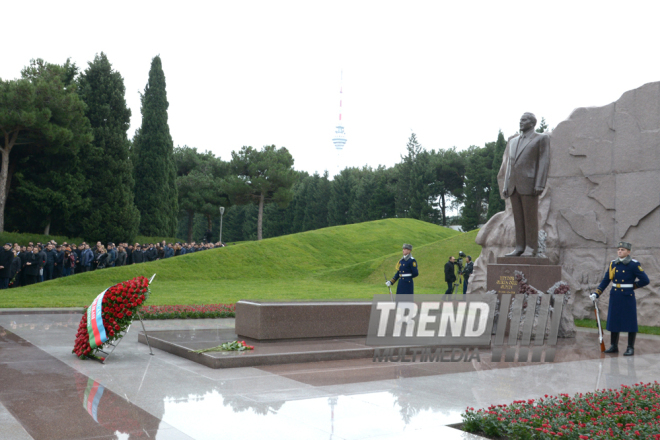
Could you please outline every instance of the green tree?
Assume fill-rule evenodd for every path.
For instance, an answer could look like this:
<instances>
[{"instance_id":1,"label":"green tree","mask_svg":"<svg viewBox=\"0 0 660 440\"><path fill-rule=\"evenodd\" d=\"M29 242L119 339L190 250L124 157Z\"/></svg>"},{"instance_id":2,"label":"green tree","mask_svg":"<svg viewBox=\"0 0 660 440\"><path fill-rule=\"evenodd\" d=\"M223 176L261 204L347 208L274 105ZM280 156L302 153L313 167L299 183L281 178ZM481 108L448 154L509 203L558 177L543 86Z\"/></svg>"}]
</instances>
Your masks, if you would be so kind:
<instances>
[{"instance_id":1,"label":"green tree","mask_svg":"<svg viewBox=\"0 0 660 440\"><path fill-rule=\"evenodd\" d=\"M212 219L219 216L219 207L224 205L227 209L230 205L227 195L223 191L222 180L228 172L228 164L210 152L199 153L196 148L186 146L175 148L173 158L177 176L176 181L178 193L178 205L180 210L184 212L187 224L186 235L188 243L193 240L194 221L196 212L202 214L206 220L206 230L213 230Z\"/></svg>"},{"instance_id":2,"label":"green tree","mask_svg":"<svg viewBox=\"0 0 660 440\"><path fill-rule=\"evenodd\" d=\"M83 168L92 181L86 193L90 203L88 210L83 216L81 234L86 238L93 241L106 241L132 242L137 234L140 221L140 214L134 203L134 185L132 163L129 158L129 142L127 132L130 126L131 110L126 106L124 81L120 73L114 70L106 55L102 53L97 55L79 79L79 93L87 107L86 114L90 122L94 136L92 147L84 157Z\"/></svg>"},{"instance_id":3,"label":"green tree","mask_svg":"<svg viewBox=\"0 0 660 440\"><path fill-rule=\"evenodd\" d=\"M77 88L73 80L77 72L76 66L68 61L62 66L48 63L39 59L32 60L30 65L23 70L21 78L14 80L0 80L0 130L4 138L0 143L0 233L5 230L5 210L11 181L10 168L13 173L20 171L20 164L14 161L18 158L16 153L12 155L12 151L22 150L23 158L31 156L62 155L77 156L81 147L88 145L93 139L88 120L85 116L85 105L77 93ZM65 198L73 193L78 194L83 190L82 185L71 180L68 185L65 180L62 184L69 187L67 191L61 192ZM54 201L62 197L48 199Z\"/></svg>"},{"instance_id":4,"label":"green tree","mask_svg":"<svg viewBox=\"0 0 660 440\"><path fill-rule=\"evenodd\" d=\"M233 203L238 204L254 204L258 205L257 226L257 239L260 240L264 237L262 233L264 205L273 202L277 203L281 206L286 206L291 201L292 195L291 188L296 179L296 173L293 168L294 159L285 147L278 149L274 145L263 147L260 151L250 147L243 147L239 153L232 152L232 159L230 163L231 175L225 181L226 192Z\"/></svg>"},{"instance_id":5,"label":"green tree","mask_svg":"<svg viewBox=\"0 0 660 440\"><path fill-rule=\"evenodd\" d=\"M364 167L356 176L356 184L353 190L349 210L349 218L351 223L365 222L371 220L370 215L370 203L374 196L375 190L375 177L372 169L368 167Z\"/></svg>"},{"instance_id":6,"label":"green tree","mask_svg":"<svg viewBox=\"0 0 660 440\"><path fill-rule=\"evenodd\" d=\"M195 213L199 212L201 207L205 204L204 193L207 188L213 185L211 177L197 170L193 170L188 174L177 178L177 186L179 198L179 207L186 215L187 224L186 239L189 243L193 241L193 233L194 217Z\"/></svg>"},{"instance_id":7,"label":"green tree","mask_svg":"<svg viewBox=\"0 0 660 440\"><path fill-rule=\"evenodd\" d=\"M407 144L407 155L402 157L402 161L398 167L399 174L397 183L396 200L396 212L398 216L418 219L431 222L435 214L432 204L433 195L431 191L431 185L435 180L431 166L429 153L423 149L416 139L416 135L412 133Z\"/></svg>"},{"instance_id":8,"label":"green tree","mask_svg":"<svg viewBox=\"0 0 660 440\"><path fill-rule=\"evenodd\" d=\"M374 172L374 188L372 197L369 202L369 220L375 220L387 218L391 218L395 216L395 201L396 179L396 174L394 168L387 168L383 166L379 166Z\"/></svg>"},{"instance_id":9,"label":"green tree","mask_svg":"<svg viewBox=\"0 0 660 440\"><path fill-rule=\"evenodd\" d=\"M537 133L543 133L547 131L548 131L548 126L546 122L544 117L542 117L538 128L536 130Z\"/></svg>"},{"instance_id":10,"label":"green tree","mask_svg":"<svg viewBox=\"0 0 660 440\"><path fill-rule=\"evenodd\" d=\"M328 225L331 226L350 224L349 213L350 205L355 183L354 174L356 168L345 168L336 175L331 183L330 194L330 198L328 204Z\"/></svg>"},{"instance_id":11,"label":"green tree","mask_svg":"<svg viewBox=\"0 0 660 440\"><path fill-rule=\"evenodd\" d=\"M13 183L7 199L7 211L6 220L7 230L42 231L46 235L57 234L73 236L80 236L79 224L76 220L82 217L81 212L87 212L89 204L83 193L91 182L87 179L80 166L79 155L63 154L52 154L46 150L40 154L28 155L24 154L28 149L22 151L17 150L12 162L20 163L20 171L13 173Z\"/></svg>"},{"instance_id":12,"label":"green tree","mask_svg":"<svg viewBox=\"0 0 660 440\"><path fill-rule=\"evenodd\" d=\"M487 216L487 220L497 213L505 210L505 201L501 198L497 176L501 167L507 143L502 132L499 131L493 154L493 159L490 188L491 187L489 199Z\"/></svg>"},{"instance_id":13,"label":"green tree","mask_svg":"<svg viewBox=\"0 0 660 440\"><path fill-rule=\"evenodd\" d=\"M495 147L495 142L490 142L483 148L472 146L467 150L461 153L465 154L466 162L466 169L464 194L465 192L464 204L461 210L461 216L460 223L464 231L469 231L478 227L478 225L485 222L487 213L489 196L490 196L491 173L493 161L493 154Z\"/></svg>"},{"instance_id":14,"label":"green tree","mask_svg":"<svg viewBox=\"0 0 660 440\"><path fill-rule=\"evenodd\" d=\"M447 150L438 150L438 153L433 152L431 162L435 178L435 182L431 186L433 193L438 199L438 203L440 210L440 221L443 226L447 226L447 217L446 213L448 205L451 199L459 199L462 194L464 184L466 165L464 156L458 153L455 147Z\"/></svg>"},{"instance_id":15,"label":"green tree","mask_svg":"<svg viewBox=\"0 0 660 440\"><path fill-rule=\"evenodd\" d=\"M173 144L169 129L167 110L169 106L167 99L165 78L160 57L156 56L152 60L148 82L141 97L142 124L134 139L133 154L135 158L135 203L141 214L139 233L149 236L171 236L176 233L179 213L176 180L176 171L173 159Z\"/></svg>"}]
</instances>

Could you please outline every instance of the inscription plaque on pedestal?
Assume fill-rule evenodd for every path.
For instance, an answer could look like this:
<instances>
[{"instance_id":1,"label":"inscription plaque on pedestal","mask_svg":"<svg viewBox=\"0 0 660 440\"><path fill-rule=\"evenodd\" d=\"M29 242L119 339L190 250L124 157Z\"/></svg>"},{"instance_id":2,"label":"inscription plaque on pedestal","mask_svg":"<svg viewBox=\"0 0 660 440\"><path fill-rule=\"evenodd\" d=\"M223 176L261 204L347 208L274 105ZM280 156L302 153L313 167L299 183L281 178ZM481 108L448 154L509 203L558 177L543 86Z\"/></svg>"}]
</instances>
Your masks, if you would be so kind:
<instances>
[{"instance_id":1,"label":"inscription plaque on pedestal","mask_svg":"<svg viewBox=\"0 0 660 440\"><path fill-rule=\"evenodd\" d=\"M519 285L515 278L515 271L521 271L527 280L528 284L541 291L545 292L557 282L561 280L561 266L550 265L547 258L502 257L501 257L500 257L497 264L489 264L487 267L487 291L496 290L498 295L505 294L514 294L518 293Z\"/></svg>"}]
</instances>

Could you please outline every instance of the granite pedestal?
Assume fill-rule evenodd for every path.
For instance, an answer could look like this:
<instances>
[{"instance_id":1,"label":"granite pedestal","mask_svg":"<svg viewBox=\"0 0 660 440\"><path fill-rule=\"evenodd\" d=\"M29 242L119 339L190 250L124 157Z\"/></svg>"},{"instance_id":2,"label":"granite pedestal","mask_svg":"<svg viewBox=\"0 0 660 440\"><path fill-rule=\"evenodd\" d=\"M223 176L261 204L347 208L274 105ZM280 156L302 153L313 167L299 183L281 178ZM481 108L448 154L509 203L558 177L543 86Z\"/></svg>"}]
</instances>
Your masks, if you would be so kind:
<instances>
[{"instance_id":1,"label":"granite pedestal","mask_svg":"<svg viewBox=\"0 0 660 440\"><path fill-rule=\"evenodd\" d=\"M515 271L521 271L524 275L529 285L541 291L545 292L557 282L561 280L562 274L561 266L551 265L548 258L506 257L499 257L496 264L488 264L487 269L487 290L491 291L495 290L498 294L514 294L518 293L518 283L515 278Z\"/></svg>"},{"instance_id":2,"label":"granite pedestal","mask_svg":"<svg viewBox=\"0 0 660 440\"><path fill-rule=\"evenodd\" d=\"M238 336L258 340L272 340L318 338L353 337L366 337L367 333L372 302L262 302L241 300L236 305L236 318L235 331Z\"/></svg>"}]
</instances>

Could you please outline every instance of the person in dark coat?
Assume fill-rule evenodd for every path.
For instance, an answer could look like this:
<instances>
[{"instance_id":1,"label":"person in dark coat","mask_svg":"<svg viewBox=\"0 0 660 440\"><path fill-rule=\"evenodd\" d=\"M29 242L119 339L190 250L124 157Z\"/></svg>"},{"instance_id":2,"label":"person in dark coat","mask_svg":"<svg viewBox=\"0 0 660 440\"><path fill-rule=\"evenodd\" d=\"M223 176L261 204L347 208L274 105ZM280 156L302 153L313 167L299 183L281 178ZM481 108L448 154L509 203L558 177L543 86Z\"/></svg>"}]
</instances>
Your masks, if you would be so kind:
<instances>
[{"instance_id":1,"label":"person in dark coat","mask_svg":"<svg viewBox=\"0 0 660 440\"><path fill-rule=\"evenodd\" d=\"M132 256L134 248L133 245L129 245L125 244L125 250L127 255L126 264L129 265L133 264L133 260Z\"/></svg>"},{"instance_id":2,"label":"person in dark coat","mask_svg":"<svg viewBox=\"0 0 660 440\"><path fill-rule=\"evenodd\" d=\"M456 280L454 265L455 259L452 255L447 263L444 265L445 279L448 285L448 288L445 294L453 294L453 284Z\"/></svg>"},{"instance_id":3,"label":"person in dark coat","mask_svg":"<svg viewBox=\"0 0 660 440\"><path fill-rule=\"evenodd\" d=\"M46 248L46 249L43 253L45 257L45 264L41 267L45 270L43 270L43 281L49 280L53 279L55 263L56 263L56 252L53 248L53 245L49 243Z\"/></svg>"},{"instance_id":4,"label":"person in dark coat","mask_svg":"<svg viewBox=\"0 0 660 440\"><path fill-rule=\"evenodd\" d=\"M12 287L21 287L21 265L22 261L20 257L16 255L13 260L11 264L10 271L10 276L9 280ZM13 279L13 284L12 282Z\"/></svg>"},{"instance_id":5,"label":"person in dark coat","mask_svg":"<svg viewBox=\"0 0 660 440\"><path fill-rule=\"evenodd\" d=\"M589 296L593 301L597 300L611 282L610 297L606 329L611 332L611 345L604 353L618 353L618 342L620 332L628 332L628 345L624 356L634 356L634 344L638 329L636 303L634 290L649 284L650 280L638 261L630 257L632 245L626 242L619 242L617 248L618 258L610 262L603 279L596 291Z\"/></svg>"},{"instance_id":6,"label":"person in dark coat","mask_svg":"<svg viewBox=\"0 0 660 440\"><path fill-rule=\"evenodd\" d=\"M398 295L403 294L410 295L414 294L414 285L413 278L418 277L418 268L416 260L411 256L412 245L408 244L404 244L402 250L403 256L396 265L396 272L392 279L385 283L389 287L399 280L396 294Z\"/></svg>"},{"instance_id":7,"label":"person in dark coat","mask_svg":"<svg viewBox=\"0 0 660 440\"><path fill-rule=\"evenodd\" d=\"M114 243L108 243L107 248L107 254L106 267L114 267L117 257L117 251L115 247Z\"/></svg>"},{"instance_id":8,"label":"person in dark coat","mask_svg":"<svg viewBox=\"0 0 660 440\"><path fill-rule=\"evenodd\" d=\"M40 273L42 258L39 254L39 251L33 249L32 251L26 253L25 263L25 267L24 269L25 273L26 285L30 285L36 283Z\"/></svg>"},{"instance_id":9,"label":"person in dark coat","mask_svg":"<svg viewBox=\"0 0 660 440\"><path fill-rule=\"evenodd\" d=\"M38 254L39 260L39 271L38 282L42 282L45 281L44 274L44 269L47 263L47 257L46 251L43 245L38 245L38 247L34 249L34 252ZM52 250L52 246L50 244L51 248Z\"/></svg>"},{"instance_id":10,"label":"person in dark coat","mask_svg":"<svg viewBox=\"0 0 660 440\"><path fill-rule=\"evenodd\" d=\"M11 243L5 243L2 249L0 249L0 289L4 289L8 288L9 281L11 273L11 268L12 262L14 258L14 254L10 247L12 247Z\"/></svg>"},{"instance_id":11,"label":"person in dark coat","mask_svg":"<svg viewBox=\"0 0 660 440\"><path fill-rule=\"evenodd\" d=\"M33 246L29 245L25 248L25 251L22 251L19 255L20 260L21 258L21 268L19 274L20 285L26 285L25 270L25 265L27 257L33 250Z\"/></svg>"},{"instance_id":12,"label":"person in dark coat","mask_svg":"<svg viewBox=\"0 0 660 440\"><path fill-rule=\"evenodd\" d=\"M82 272L81 267L81 256L83 248L83 243L79 246L78 246L74 244L72 246L72 251L75 257L75 261L74 272L75 274L80 273Z\"/></svg>"},{"instance_id":13,"label":"person in dark coat","mask_svg":"<svg viewBox=\"0 0 660 440\"><path fill-rule=\"evenodd\" d=\"M66 277L67 276L74 274L75 269L76 265L75 260L76 262L76 254L67 248L64 252L63 263L62 276Z\"/></svg>"},{"instance_id":14,"label":"person in dark coat","mask_svg":"<svg viewBox=\"0 0 660 440\"><path fill-rule=\"evenodd\" d=\"M471 258L472 257L468 255L466 258L467 263L463 271L464 278L463 285L463 294L466 294L468 286L468 282L469 278L473 272L473 263Z\"/></svg>"},{"instance_id":15,"label":"person in dark coat","mask_svg":"<svg viewBox=\"0 0 660 440\"><path fill-rule=\"evenodd\" d=\"M81 261L80 266L81 264L80 272L86 272L91 270L93 259L94 261L94 253L87 244L85 244L80 246L84 249L82 249L81 254Z\"/></svg>"},{"instance_id":16,"label":"person in dark coat","mask_svg":"<svg viewBox=\"0 0 660 440\"><path fill-rule=\"evenodd\" d=\"M127 254L122 245L117 246L117 257L115 261L115 265L116 267L125 265L126 263L127 258Z\"/></svg>"},{"instance_id":17,"label":"person in dark coat","mask_svg":"<svg viewBox=\"0 0 660 440\"><path fill-rule=\"evenodd\" d=\"M144 254L140 245L139 244L135 246L135 247L132 254L133 264L143 263L145 260Z\"/></svg>"},{"instance_id":18,"label":"person in dark coat","mask_svg":"<svg viewBox=\"0 0 660 440\"><path fill-rule=\"evenodd\" d=\"M158 257L157 251L153 244L150 244L148 248L145 253L145 261L148 262L155 261Z\"/></svg>"},{"instance_id":19,"label":"person in dark coat","mask_svg":"<svg viewBox=\"0 0 660 440\"><path fill-rule=\"evenodd\" d=\"M55 249L55 261L53 273L52 279L61 278L63 275L65 252L61 245L57 245Z\"/></svg>"}]
</instances>

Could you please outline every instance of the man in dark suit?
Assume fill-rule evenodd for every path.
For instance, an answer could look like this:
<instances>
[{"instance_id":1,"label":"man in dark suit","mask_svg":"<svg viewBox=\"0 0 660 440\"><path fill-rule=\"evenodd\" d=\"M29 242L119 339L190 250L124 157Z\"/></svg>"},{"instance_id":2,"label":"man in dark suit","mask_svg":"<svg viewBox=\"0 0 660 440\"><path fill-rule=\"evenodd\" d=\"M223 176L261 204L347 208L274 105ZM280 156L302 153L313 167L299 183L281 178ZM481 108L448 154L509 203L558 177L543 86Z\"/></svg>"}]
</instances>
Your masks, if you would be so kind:
<instances>
[{"instance_id":1,"label":"man in dark suit","mask_svg":"<svg viewBox=\"0 0 660 440\"><path fill-rule=\"evenodd\" d=\"M469 278L473 272L473 263L471 258L472 257L468 255L466 258L467 263L463 271L464 278L463 281L463 294L466 294L469 282Z\"/></svg>"},{"instance_id":2,"label":"man in dark suit","mask_svg":"<svg viewBox=\"0 0 660 440\"><path fill-rule=\"evenodd\" d=\"M11 265L14 258L13 250L12 252L11 247L12 247L11 243L6 243L1 250L0 248L0 289L4 289L8 288L11 270Z\"/></svg>"},{"instance_id":3,"label":"man in dark suit","mask_svg":"<svg viewBox=\"0 0 660 440\"><path fill-rule=\"evenodd\" d=\"M42 257L39 254L38 248L33 249L29 246L25 258L25 268L23 269L25 272L25 284L28 285L36 283L39 276L41 265L43 261Z\"/></svg>"},{"instance_id":4,"label":"man in dark suit","mask_svg":"<svg viewBox=\"0 0 660 440\"><path fill-rule=\"evenodd\" d=\"M545 188L549 166L549 153L550 143L548 135L535 132L536 118L532 113L526 113L521 117L520 124L521 135L510 140L507 146L506 170L502 195L505 199L510 197L514 219L516 235L516 249L506 256L512 256L535 257L538 252L538 199Z\"/></svg>"},{"instance_id":5,"label":"man in dark suit","mask_svg":"<svg viewBox=\"0 0 660 440\"><path fill-rule=\"evenodd\" d=\"M45 270L43 270L43 280L49 280L53 279L54 271L56 260L57 252L53 249L53 245L49 243L46 247L46 250L42 252L45 256L45 264L41 267Z\"/></svg>"},{"instance_id":6,"label":"man in dark suit","mask_svg":"<svg viewBox=\"0 0 660 440\"><path fill-rule=\"evenodd\" d=\"M61 245L57 244L55 248L55 262L52 277L54 279L62 277L63 272L64 258L64 250Z\"/></svg>"},{"instance_id":7,"label":"man in dark suit","mask_svg":"<svg viewBox=\"0 0 660 440\"><path fill-rule=\"evenodd\" d=\"M134 264L143 263L145 260L144 252L142 250L141 246L138 244L136 244L133 251L132 256L133 265Z\"/></svg>"},{"instance_id":8,"label":"man in dark suit","mask_svg":"<svg viewBox=\"0 0 660 440\"><path fill-rule=\"evenodd\" d=\"M448 285L448 288L445 294L453 294L453 284L456 280L456 276L454 266L455 259L452 255L447 263L444 265L445 279Z\"/></svg>"}]
</instances>

